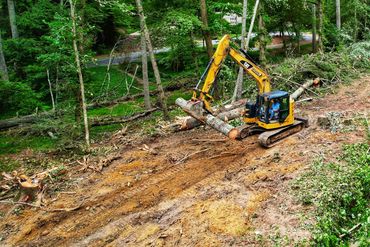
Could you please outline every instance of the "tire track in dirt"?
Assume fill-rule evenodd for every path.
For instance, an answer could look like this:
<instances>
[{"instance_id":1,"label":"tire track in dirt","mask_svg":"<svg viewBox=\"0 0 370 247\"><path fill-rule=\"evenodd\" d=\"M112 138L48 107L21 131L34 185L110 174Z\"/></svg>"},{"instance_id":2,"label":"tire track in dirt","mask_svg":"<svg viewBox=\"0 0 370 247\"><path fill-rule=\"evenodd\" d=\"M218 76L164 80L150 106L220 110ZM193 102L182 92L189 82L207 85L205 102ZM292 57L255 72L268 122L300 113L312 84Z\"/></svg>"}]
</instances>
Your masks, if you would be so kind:
<instances>
[{"instance_id":1,"label":"tire track in dirt","mask_svg":"<svg viewBox=\"0 0 370 247\"><path fill-rule=\"evenodd\" d=\"M81 210L75 212L59 214L50 214L37 220L32 227L32 232L25 231L23 234L19 234L15 242L19 244L37 239L43 228L54 229L47 237L43 237L35 242L35 244L52 245L65 243L65 239L77 239L81 236L85 237L114 219L125 215L152 207L162 200L171 197L196 184L218 171L228 169L232 169L238 166L238 160L243 156L246 151L254 153L255 149L262 149L253 143L253 147L246 149L237 145L234 149L236 155L223 158L221 157L211 162L205 158L195 162L190 161L183 165L179 166L174 166L157 175L151 176L146 180L136 184L132 190L124 186L86 203L85 207L93 206L96 202L109 209L95 212L95 216L92 220L90 214ZM43 225L39 231L37 225Z\"/></svg>"},{"instance_id":2,"label":"tire track in dirt","mask_svg":"<svg viewBox=\"0 0 370 247\"><path fill-rule=\"evenodd\" d=\"M118 233L124 229L126 224L136 225L138 220L140 225L146 223L154 218L156 222L161 225L161 231L165 231L169 227L176 221L178 220L180 214L189 207L193 206L198 198L202 197L204 193L195 193L196 188L203 188L211 184L217 184L220 179L212 175L205 177L186 188L183 188L181 193L177 197L176 199L165 201L155 206L148 208L148 210L141 211L123 218L121 218L105 226L81 241L73 245L76 246L99 246L99 242L104 246L104 239L115 238ZM240 158L244 156L246 152L251 152L255 157L257 152L254 152L258 149L261 150L259 146L254 145L237 154L235 158L225 160L227 165L220 169L209 171L213 174L224 170L233 171L241 169ZM172 170L167 174L163 174L159 180L168 180L169 176L177 176L177 173L184 169L182 167L178 167ZM118 238L113 242L118 245L127 244L127 240L130 236L123 238ZM171 211L171 215L164 218L164 221L161 216L160 219L156 219L159 215L163 216ZM130 193L129 197L133 196L134 193L140 190L134 190L132 194ZM152 186L154 184L148 184L146 187Z\"/></svg>"}]
</instances>

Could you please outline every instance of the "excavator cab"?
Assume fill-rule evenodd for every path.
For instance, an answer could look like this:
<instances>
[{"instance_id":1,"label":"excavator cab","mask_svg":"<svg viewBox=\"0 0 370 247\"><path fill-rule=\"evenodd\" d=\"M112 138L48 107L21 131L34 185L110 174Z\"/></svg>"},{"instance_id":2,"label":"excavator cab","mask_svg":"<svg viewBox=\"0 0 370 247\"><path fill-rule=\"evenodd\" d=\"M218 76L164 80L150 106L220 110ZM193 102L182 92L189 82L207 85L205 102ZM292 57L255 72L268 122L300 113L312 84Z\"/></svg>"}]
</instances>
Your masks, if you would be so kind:
<instances>
[{"instance_id":1,"label":"excavator cab","mask_svg":"<svg viewBox=\"0 0 370 247\"><path fill-rule=\"evenodd\" d=\"M261 99L259 100L260 104L260 109L262 109L260 113L260 121L261 121L268 124L268 123L279 122L281 123L285 121L289 114L289 98L290 98L288 93L284 91L274 91L272 92L266 93L258 97Z\"/></svg>"},{"instance_id":2,"label":"excavator cab","mask_svg":"<svg viewBox=\"0 0 370 247\"><path fill-rule=\"evenodd\" d=\"M256 102L248 102L246 106L248 112L244 121L247 123L257 123L261 127L266 129L282 127L293 123L294 121L293 112L291 108L293 107L290 100L290 96L286 91L279 91L267 92L257 96Z\"/></svg>"}]
</instances>

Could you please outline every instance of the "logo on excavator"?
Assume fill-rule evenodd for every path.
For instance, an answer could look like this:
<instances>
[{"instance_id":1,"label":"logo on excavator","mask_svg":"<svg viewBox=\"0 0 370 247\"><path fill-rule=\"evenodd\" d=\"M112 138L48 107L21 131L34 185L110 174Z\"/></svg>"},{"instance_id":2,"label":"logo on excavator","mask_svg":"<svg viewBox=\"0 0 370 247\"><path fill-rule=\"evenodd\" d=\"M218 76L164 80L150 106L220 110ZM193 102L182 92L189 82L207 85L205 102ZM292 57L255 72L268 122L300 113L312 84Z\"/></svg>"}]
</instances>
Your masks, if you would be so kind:
<instances>
[{"instance_id":1,"label":"logo on excavator","mask_svg":"<svg viewBox=\"0 0 370 247\"><path fill-rule=\"evenodd\" d=\"M242 60L241 63L241 64L247 68L248 69L252 68L253 66L246 61Z\"/></svg>"}]
</instances>

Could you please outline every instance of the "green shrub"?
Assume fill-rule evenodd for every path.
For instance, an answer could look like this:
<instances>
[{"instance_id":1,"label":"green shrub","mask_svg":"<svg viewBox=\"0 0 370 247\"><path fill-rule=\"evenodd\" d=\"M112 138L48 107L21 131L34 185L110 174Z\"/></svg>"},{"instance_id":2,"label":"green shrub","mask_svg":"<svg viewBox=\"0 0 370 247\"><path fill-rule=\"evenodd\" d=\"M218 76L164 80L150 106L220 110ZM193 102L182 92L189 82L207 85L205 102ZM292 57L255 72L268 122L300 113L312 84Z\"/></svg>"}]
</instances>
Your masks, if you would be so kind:
<instances>
[{"instance_id":1,"label":"green shrub","mask_svg":"<svg viewBox=\"0 0 370 247\"><path fill-rule=\"evenodd\" d=\"M22 115L23 114L29 114L36 110L35 108L44 106L39 99L39 95L34 92L28 85L20 82L0 81L0 114L4 115L8 114L12 112L17 112Z\"/></svg>"},{"instance_id":2,"label":"green shrub","mask_svg":"<svg viewBox=\"0 0 370 247\"><path fill-rule=\"evenodd\" d=\"M370 210L368 206L370 201L370 161L369 144L363 143L344 146L343 153L338 159L338 163L325 163L321 161L316 162L307 173L298 179L297 183L299 191L298 195L301 201L305 204L311 204L315 206L315 214L317 223L313 232L313 246L347 246L351 243L356 242L357 246L368 246L369 242Z\"/></svg>"}]
</instances>

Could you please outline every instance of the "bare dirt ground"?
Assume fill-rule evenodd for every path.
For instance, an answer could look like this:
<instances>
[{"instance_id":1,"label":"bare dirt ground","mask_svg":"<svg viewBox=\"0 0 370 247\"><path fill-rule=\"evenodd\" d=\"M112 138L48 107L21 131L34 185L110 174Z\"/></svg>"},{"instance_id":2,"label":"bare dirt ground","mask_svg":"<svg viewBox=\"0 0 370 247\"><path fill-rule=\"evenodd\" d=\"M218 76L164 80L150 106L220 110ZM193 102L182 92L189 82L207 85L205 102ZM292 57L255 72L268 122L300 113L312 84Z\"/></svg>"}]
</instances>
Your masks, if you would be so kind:
<instances>
[{"instance_id":1,"label":"bare dirt ground","mask_svg":"<svg viewBox=\"0 0 370 247\"><path fill-rule=\"evenodd\" d=\"M291 192L291 181L301 173L319 156L330 161L337 157L343 144L364 141L364 128L359 125L351 131L332 133L319 127L315 123L317 116L329 112L341 112L345 118L353 118L369 113L370 105L370 77L365 77L345 86L340 86L335 93L308 103L297 104L297 115L308 117L311 123L310 127L269 149L264 149L258 145L256 136L240 141L228 140L212 129L205 128L146 139L138 145L119 145L117 153L120 157L100 173L86 172L68 186L68 191L74 193L60 193L49 206L53 208L71 208L82 203L82 208L69 212L47 212L37 209L25 208L20 215L12 214L3 218L0 224L1 235L4 239L0 245L11 246L200 246L270 246L285 241L283 245L290 245L310 238L310 233L307 226L314 221L308 215L312 209L297 202ZM0 211L7 212L11 206L0 205ZM149 151L143 148L143 143L149 147ZM203 139L215 139L207 142Z\"/></svg>"}]
</instances>

